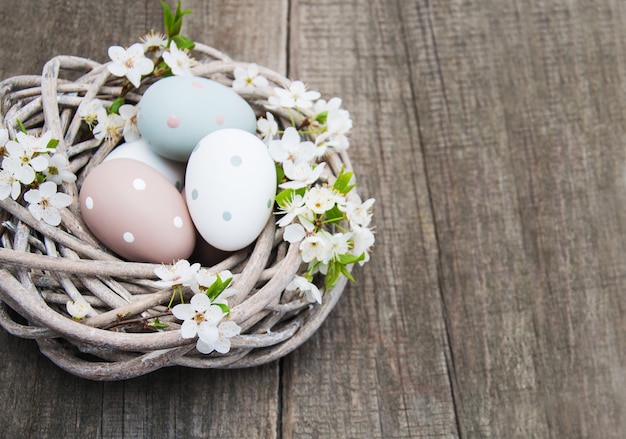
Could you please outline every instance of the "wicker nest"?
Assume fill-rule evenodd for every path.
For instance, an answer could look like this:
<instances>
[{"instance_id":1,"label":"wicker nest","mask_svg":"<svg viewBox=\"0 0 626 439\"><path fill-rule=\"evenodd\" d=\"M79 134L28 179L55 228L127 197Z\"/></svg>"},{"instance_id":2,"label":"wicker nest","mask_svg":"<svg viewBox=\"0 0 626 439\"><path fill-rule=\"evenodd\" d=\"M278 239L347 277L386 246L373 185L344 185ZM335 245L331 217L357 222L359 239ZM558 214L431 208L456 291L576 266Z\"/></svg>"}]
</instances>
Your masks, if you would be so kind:
<instances>
[{"instance_id":1,"label":"wicker nest","mask_svg":"<svg viewBox=\"0 0 626 439\"><path fill-rule=\"evenodd\" d=\"M211 267L212 271L230 270L234 275L232 286L237 292L229 301L232 319L242 328L241 334L232 338L230 353L203 355L196 351L193 339L183 339L176 323L161 331L146 327L143 315L163 315L173 292L156 287L155 264L124 261L110 252L92 236L81 220L77 194L85 175L116 146L115 142L102 142L81 134L81 121L77 109L83 103L95 98L110 102L121 93L122 79L110 75L105 64L74 56L58 56L46 63L41 76L18 76L0 82L1 109L4 125L13 139L21 121L30 133L52 132L52 137L60 140L56 151L66 154L78 178L76 183L65 183L62 190L73 197L74 203L62 212L62 225L54 227L35 219L23 205L9 198L0 201L1 232L0 267L0 323L10 334L36 340L43 354L63 369L75 375L96 380L119 380L141 375L163 367L176 365L197 368L245 368L270 362L294 350L314 333L335 305L346 285L343 275L330 291L325 291L322 305L311 305L300 296L284 291L294 275L304 270L298 246L284 241L272 217L254 244ZM205 45L197 44L194 52L197 62L194 73L228 85L232 84L234 67L246 66ZM98 311L98 315L79 321L73 320L65 309L65 302L79 294ZM331 154L325 158L331 179L343 168L351 169L347 154ZM259 66L260 73L273 85L286 87L291 81L273 71ZM259 115L265 115L267 96L247 95L246 99ZM145 85L126 96L127 102L137 103ZM286 115L275 113L277 119L286 121Z\"/></svg>"}]
</instances>

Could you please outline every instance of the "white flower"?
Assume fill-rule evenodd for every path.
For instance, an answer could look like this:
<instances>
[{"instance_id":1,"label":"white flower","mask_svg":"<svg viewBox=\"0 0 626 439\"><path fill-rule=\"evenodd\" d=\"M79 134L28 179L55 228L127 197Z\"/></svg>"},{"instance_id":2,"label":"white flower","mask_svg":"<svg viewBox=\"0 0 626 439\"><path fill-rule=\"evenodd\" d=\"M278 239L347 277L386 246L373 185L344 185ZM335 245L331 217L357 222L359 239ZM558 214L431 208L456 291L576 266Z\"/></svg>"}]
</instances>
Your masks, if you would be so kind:
<instances>
[{"instance_id":1,"label":"white flower","mask_svg":"<svg viewBox=\"0 0 626 439\"><path fill-rule=\"evenodd\" d=\"M92 310L91 305L85 301L67 301L66 306L67 312L71 315L73 319L78 320L82 319L89 314Z\"/></svg>"},{"instance_id":2,"label":"white flower","mask_svg":"<svg viewBox=\"0 0 626 439\"><path fill-rule=\"evenodd\" d=\"M29 184L34 181L36 172L40 172L48 167L49 156L45 153L51 150L46 147L51 138L51 133L49 132L39 138L19 132L16 137L16 140L8 141L5 146L8 156L3 161L3 166L5 169L10 168L16 178L24 184Z\"/></svg>"},{"instance_id":3,"label":"white flower","mask_svg":"<svg viewBox=\"0 0 626 439\"><path fill-rule=\"evenodd\" d=\"M302 216L306 218L313 218L312 212L307 212L308 208L304 204L304 197L298 194L294 193L291 199L285 201L284 205L279 207L277 214L285 215L275 223L280 227L285 227L293 222L296 217Z\"/></svg>"},{"instance_id":4,"label":"white flower","mask_svg":"<svg viewBox=\"0 0 626 439\"><path fill-rule=\"evenodd\" d=\"M64 182L72 182L76 181L76 175L69 170L69 162L66 156L61 154L54 154L50 159L47 167L44 171L47 181L52 181L59 185L60 185Z\"/></svg>"},{"instance_id":5,"label":"white flower","mask_svg":"<svg viewBox=\"0 0 626 439\"><path fill-rule=\"evenodd\" d=\"M353 227L358 226L364 227L368 226L371 220L372 214L371 210L374 203L375 199L371 198L361 203L361 200L357 198L355 201L349 201L346 203L345 210L347 218L350 223Z\"/></svg>"},{"instance_id":6,"label":"white flower","mask_svg":"<svg viewBox=\"0 0 626 439\"><path fill-rule=\"evenodd\" d=\"M324 237L322 233L317 233L305 237L300 244L299 248L301 253L302 260L307 263L315 260L326 263L332 258L332 250L329 244L329 240Z\"/></svg>"},{"instance_id":7,"label":"white flower","mask_svg":"<svg viewBox=\"0 0 626 439\"><path fill-rule=\"evenodd\" d=\"M209 354L214 351L224 354L230 351L231 345L230 338L240 334L241 328L234 322L229 320L221 323L217 326L217 339L210 342L202 338L199 339L196 345L197 350L204 354Z\"/></svg>"},{"instance_id":8,"label":"white flower","mask_svg":"<svg viewBox=\"0 0 626 439\"><path fill-rule=\"evenodd\" d=\"M81 104L79 108L78 113L82 120L85 121L90 128L93 128L97 121L98 111L103 108L102 102L98 99L94 99L82 104Z\"/></svg>"},{"instance_id":9,"label":"white flower","mask_svg":"<svg viewBox=\"0 0 626 439\"><path fill-rule=\"evenodd\" d=\"M199 263L190 264L186 259L180 259L175 264L167 266L163 265L155 268L154 272L161 280L157 281L157 285L163 288L179 286L187 286L194 282L194 279L200 267Z\"/></svg>"},{"instance_id":10,"label":"white flower","mask_svg":"<svg viewBox=\"0 0 626 439\"><path fill-rule=\"evenodd\" d=\"M300 81L293 81L287 89L276 87L274 89L275 96L270 96L268 100L270 105L288 108L296 108L305 109L313 106L313 101L320 97L320 93L316 91L307 91L304 83Z\"/></svg>"},{"instance_id":11,"label":"white flower","mask_svg":"<svg viewBox=\"0 0 626 439\"><path fill-rule=\"evenodd\" d=\"M180 76L192 76L191 69L194 62L192 58L190 58L186 50L180 50L174 41L171 41L169 51L164 52L162 56L164 61L170 68L173 75Z\"/></svg>"},{"instance_id":12,"label":"white flower","mask_svg":"<svg viewBox=\"0 0 626 439\"><path fill-rule=\"evenodd\" d=\"M333 259L337 258L339 255L348 254L350 248L350 244L349 242L352 237L352 232L346 233L338 233L332 234L325 232L320 232L320 234L327 242L328 252L325 257L319 260L326 263Z\"/></svg>"},{"instance_id":13,"label":"white flower","mask_svg":"<svg viewBox=\"0 0 626 439\"><path fill-rule=\"evenodd\" d=\"M221 308L216 305L212 305L210 300L206 294L195 294L191 299L189 304L178 304L172 308L172 314L177 318L183 321L181 328L181 338L194 338L196 335L206 343L215 343L218 338L217 324L222 320L224 314Z\"/></svg>"},{"instance_id":14,"label":"white flower","mask_svg":"<svg viewBox=\"0 0 626 439\"><path fill-rule=\"evenodd\" d=\"M289 161L294 164L307 163L311 162L316 156L316 145L309 141L301 141L300 135L294 127L287 127L281 139L273 140L269 143L268 149L271 157L277 162L283 163Z\"/></svg>"},{"instance_id":15,"label":"white flower","mask_svg":"<svg viewBox=\"0 0 626 439\"><path fill-rule=\"evenodd\" d=\"M52 139L52 135L51 131L49 131L39 137L38 137L21 132L16 133L16 141L8 141L6 145L7 147L15 143L19 143L20 148L33 154L38 153L46 153L50 152L48 145Z\"/></svg>"},{"instance_id":16,"label":"white flower","mask_svg":"<svg viewBox=\"0 0 626 439\"><path fill-rule=\"evenodd\" d=\"M288 181L279 185L282 188L289 188L296 189L309 186L318 180L322 173L326 163L324 162L316 166L303 162L296 164L290 161L285 161L283 164L283 169L287 178L292 181Z\"/></svg>"},{"instance_id":17,"label":"white flower","mask_svg":"<svg viewBox=\"0 0 626 439\"><path fill-rule=\"evenodd\" d=\"M8 164L6 158L3 164L4 169L0 170L0 200L4 200L10 195L13 200L17 200L17 199L21 193L21 184L19 178L16 177L13 167L17 163L14 161L9 163Z\"/></svg>"},{"instance_id":18,"label":"white flower","mask_svg":"<svg viewBox=\"0 0 626 439\"><path fill-rule=\"evenodd\" d=\"M268 82L266 78L259 75L259 70L257 64L250 64L245 68L238 65L234 70L234 76L235 78L232 85L233 89L242 92L254 92L256 88L268 87Z\"/></svg>"},{"instance_id":19,"label":"white flower","mask_svg":"<svg viewBox=\"0 0 626 439\"><path fill-rule=\"evenodd\" d=\"M266 112L266 118L260 118L257 122L257 129L265 142L271 141L278 132L278 125L275 120L274 115L270 112Z\"/></svg>"},{"instance_id":20,"label":"white flower","mask_svg":"<svg viewBox=\"0 0 626 439\"><path fill-rule=\"evenodd\" d=\"M312 187L305 195L305 205L315 213L318 214L322 214L334 207L336 203L337 195L333 190L324 186L319 187Z\"/></svg>"},{"instance_id":21,"label":"white flower","mask_svg":"<svg viewBox=\"0 0 626 439\"><path fill-rule=\"evenodd\" d=\"M94 127L93 132L94 138L100 140L104 139L108 141L114 141L118 139L125 125L125 121L120 115L112 113L113 114L107 114L106 109L102 108L97 111L97 125Z\"/></svg>"},{"instance_id":22,"label":"white flower","mask_svg":"<svg viewBox=\"0 0 626 439\"><path fill-rule=\"evenodd\" d=\"M126 104L119 107L119 116L123 119L124 123L122 134L126 142L131 142L137 140L141 137L137 125L137 106Z\"/></svg>"},{"instance_id":23,"label":"white flower","mask_svg":"<svg viewBox=\"0 0 626 439\"><path fill-rule=\"evenodd\" d=\"M370 260L369 249L375 244L375 238L373 233L370 228L364 227L357 227L352 228L352 245L351 254L358 256L364 253L366 257L358 263L362 265Z\"/></svg>"},{"instance_id":24,"label":"white flower","mask_svg":"<svg viewBox=\"0 0 626 439\"><path fill-rule=\"evenodd\" d=\"M62 193L57 193L57 184L51 181L48 181L41 184L38 189L32 189L24 194L24 200L29 203L28 209L37 220L42 220L51 225L56 226L60 224L61 220L59 209L69 206L73 200L68 194Z\"/></svg>"},{"instance_id":25,"label":"white flower","mask_svg":"<svg viewBox=\"0 0 626 439\"><path fill-rule=\"evenodd\" d=\"M135 43L127 49L119 46L113 46L109 47L108 52L109 56L113 62L107 66L108 70L114 75L120 77L125 76L135 88L140 86L141 76L146 75L152 72L154 68L154 64L152 60L144 56L144 49L141 43Z\"/></svg>"},{"instance_id":26,"label":"white flower","mask_svg":"<svg viewBox=\"0 0 626 439\"><path fill-rule=\"evenodd\" d=\"M155 33L152 29L150 32L140 37L139 39L145 52L153 51L156 59L162 54L167 43L167 37L163 34L159 32Z\"/></svg>"},{"instance_id":27,"label":"white flower","mask_svg":"<svg viewBox=\"0 0 626 439\"><path fill-rule=\"evenodd\" d=\"M323 99L320 99L316 101L313 109L315 114L318 115L322 113L327 112L331 110L340 109L342 101L340 97L334 97L327 101Z\"/></svg>"},{"instance_id":28,"label":"white flower","mask_svg":"<svg viewBox=\"0 0 626 439\"><path fill-rule=\"evenodd\" d=\"M325 132L319 135L315 140L317 146L321 148L318 154L322 155L329 148L333 151L345 151L349 146L349 141L346 135L352 128L352 121L349 113L347 110L337 109L332 109L328 111L325 127Z\"/></svg>"},{"instance_id":29,"label":"white flower","mask_svg":"<svg viewBox=\"0 0 626 439\"><path fill-rule=\"evenodd\" d=\"M313 302L322 303L322 295L319 289L316 285L309 281L305 278L301 276L295 275L293 280L286 286L286 291L299 291L304 294L307 301L312 303Z\"/></svg>"}]
</instances>

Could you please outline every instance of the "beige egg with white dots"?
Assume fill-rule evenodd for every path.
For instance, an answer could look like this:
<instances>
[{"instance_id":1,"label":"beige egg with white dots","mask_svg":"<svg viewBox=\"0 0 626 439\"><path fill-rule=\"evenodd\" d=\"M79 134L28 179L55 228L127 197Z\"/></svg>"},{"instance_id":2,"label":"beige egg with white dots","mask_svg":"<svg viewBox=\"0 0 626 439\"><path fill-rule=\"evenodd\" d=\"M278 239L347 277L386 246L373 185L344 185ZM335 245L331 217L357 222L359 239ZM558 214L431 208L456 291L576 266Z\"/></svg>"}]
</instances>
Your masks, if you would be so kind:
<instances>
[{"instance_id":1,"label":"beige egg with white dots","mask_svg":"<svg viewBox=\"0 0 626 439\"><path fill-rule=\"evenodd\" d=\"M140 262L171 263L176 260L190 257L195 245L196 232L188 212L184 198L168 180L150 166L133 159L115 158L104 162L93 169L85 179L80 189L79 197L82 217L92 233L109 249L127 260Z\"/></svg>"}]
</instances>

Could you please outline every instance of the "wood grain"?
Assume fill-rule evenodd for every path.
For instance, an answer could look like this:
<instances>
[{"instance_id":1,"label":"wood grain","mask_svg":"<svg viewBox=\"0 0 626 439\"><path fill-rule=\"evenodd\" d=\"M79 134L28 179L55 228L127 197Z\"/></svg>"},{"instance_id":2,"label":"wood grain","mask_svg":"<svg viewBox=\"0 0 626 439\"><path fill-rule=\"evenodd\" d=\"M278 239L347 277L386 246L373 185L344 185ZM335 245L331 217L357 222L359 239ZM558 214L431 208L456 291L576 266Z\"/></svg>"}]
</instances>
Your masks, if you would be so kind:
<instances>
[{"instance_id":1,"label":"wood grain","mask_svg":"<svg viewBox=\"0 0 626 439\"><path fill-rule=\"evenodd\" d=\"M0 429L5 437L28 438L156 438L165 437L336 438L473 437L510 438L621 438L626 428L626 139L626 3L613 0L414 1L394 0L327 0L211 1L188 0L182 6L194 10L184 26L188 36L221 49L234 58L258 63L303 81L326 97L340 96L355 122L350 151L363 197L375 197L376 246L370 263L354 272L358 284L350 286L320 330L298 350L279 361L255 369L220 371L170 368L123 382L101 383L85 381L63 373L38 352L34 341L17 339L0 330ZM52 2L0 0L0 77L39 72L45 61L58 54L74 54L105 62L108 45L128 45L150 28L161 29L161 9L158 1L106 2L67 0Z\"/></svg>"}]
</instances>

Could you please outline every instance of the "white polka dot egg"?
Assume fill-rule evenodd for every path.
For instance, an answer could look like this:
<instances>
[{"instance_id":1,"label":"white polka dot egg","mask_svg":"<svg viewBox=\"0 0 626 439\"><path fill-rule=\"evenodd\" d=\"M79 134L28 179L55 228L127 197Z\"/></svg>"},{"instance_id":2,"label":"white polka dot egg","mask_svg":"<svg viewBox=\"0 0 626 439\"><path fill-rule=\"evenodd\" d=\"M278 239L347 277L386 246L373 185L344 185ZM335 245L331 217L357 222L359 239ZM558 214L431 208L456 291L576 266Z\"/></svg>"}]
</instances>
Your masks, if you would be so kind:
<instances>
[{"instance_id":1,"label":"white polka dot egg","mask_svg":"<svg viewBox=\"0 0 626 439\"><path fill-rule=\"evenodd\" d=\"M263 229L271 214L276 190L276 169L264 143L257 137L249 132L237 129L222 129L205 136L194 149L188 161L185 180L185 192L189 211L198 232L209 244L220 250L232 251L244 248L255 240Z\"/></svg>"},{"instance_id":2,"label":"white polka dot egg","mask_svg":"<svg viewBox=\"0 0 626 439\"><path fill-rule=\"evenodd\" d=\"M95 167L86 177L81 187L79 197L82 216L90 231L108 248L122 257L132 261L162 263L171 263L178 259L190 257L195 245L196 233L183 197L169 181L150 166L133 159L115 158L106 161Z\"/></svg>"}]
</instances>

